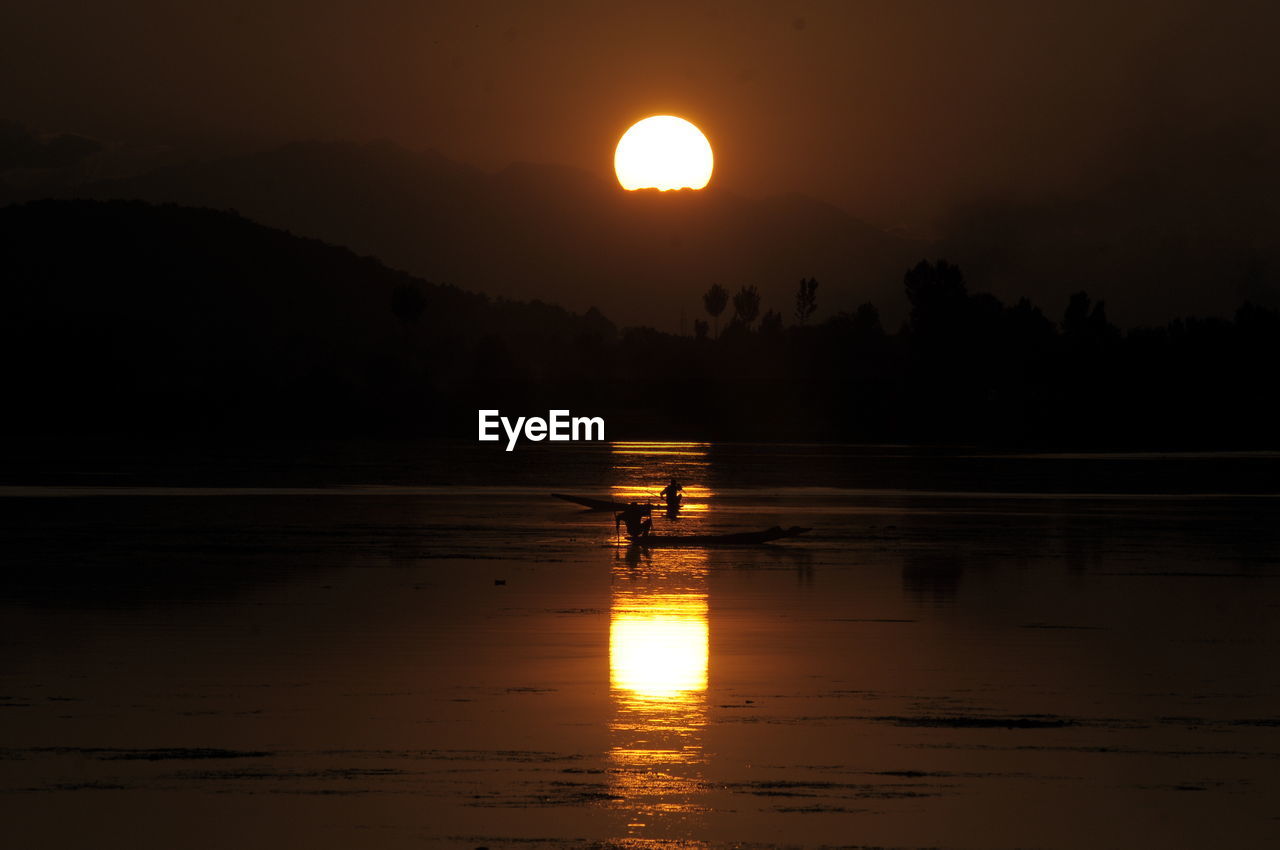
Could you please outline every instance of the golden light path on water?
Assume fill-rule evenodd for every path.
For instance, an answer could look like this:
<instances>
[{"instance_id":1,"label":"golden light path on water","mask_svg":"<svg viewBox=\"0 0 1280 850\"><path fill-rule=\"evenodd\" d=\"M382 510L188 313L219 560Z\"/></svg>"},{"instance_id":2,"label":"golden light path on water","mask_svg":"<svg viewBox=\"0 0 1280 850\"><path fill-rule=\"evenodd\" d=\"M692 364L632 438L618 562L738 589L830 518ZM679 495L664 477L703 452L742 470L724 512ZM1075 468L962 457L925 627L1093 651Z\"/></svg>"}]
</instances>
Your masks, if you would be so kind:
<instances>
[{"instance_id":1,"label":"golden light path on water","mask_svg":"<svg viewBox=\"0 0 1280 850\"><path fill-rule=\"evenodd\" d=\"M613 788L629 818L627 826L634 836L659 821L687 817L701 810L696 799L702 788L702 731L706 724L710 637L705 551L663 550L633 566L625 563L615 568L610 624L610 682L614 713L610 729ZM665 822L664 832L679 827Z\"/></svg>"},{"instance_id":2,"label":"golden light path on water","mask_svg":"<svg viewBox=\"0 0 1280 850\"><path fill-rule=\"evenodd\" d=\"M610 687L613 706L610 753L612 789L624 814L627 838L642 838L646 835L696 834L696 820L704 808L698 801L704 787L702 734L707 723L707 694L710 665L710 635L707 552L699 549L660 549L645 554L632 550L619 555L614 565L610 623ZM652 490L659 490L673 474L683 482L686 492L711 494L706 487L692 482L706 479L706 444L683 443L615 445L615 470L623 480L612 491L616 499L644 485L626 480L658 472L667 477Z\"/></svg>"},{"instance_id":3,"label":"golden light path on water","mask_svg":"<svg viewBox=\"0 0 1280 850\"><path fill-rule=\"evenodd\" d=\"M616 480L611 489L611 499L621 502L662 505L660 493L673 477L684 487L680 513L692 515L706 514L712 491L704 482L709 468L708 451L710 444L699 442L651 442L634 441L612 443L610 448Z\"/></svg>"},{"instance_id":4,"label":"golden light path on water","mask_svg":"<svg viewBox=\"0 0 1280 850\"><path fill-rule=\"evenodd\" d=\"M709 634L707 620L707 600L705 594L688 593L637 595L624 593L615 598L611 626L611 685L636 700L655 701L679 700L691 693L705 691L707 684Z\"/></svg>"},{"instance_id":5,"label":"golden light path on water","mask_svg":"<svg viewBox=\"0 0 1280 850\"><path fill-rule=\"evenodd\" d=\"M702 442L640 441L618 441L611 444L611 452L616 456L636 455L648 458L659 458L667 456L684 456L696 458L705 464L710 443Z\"/></svg>"}]
</instances>

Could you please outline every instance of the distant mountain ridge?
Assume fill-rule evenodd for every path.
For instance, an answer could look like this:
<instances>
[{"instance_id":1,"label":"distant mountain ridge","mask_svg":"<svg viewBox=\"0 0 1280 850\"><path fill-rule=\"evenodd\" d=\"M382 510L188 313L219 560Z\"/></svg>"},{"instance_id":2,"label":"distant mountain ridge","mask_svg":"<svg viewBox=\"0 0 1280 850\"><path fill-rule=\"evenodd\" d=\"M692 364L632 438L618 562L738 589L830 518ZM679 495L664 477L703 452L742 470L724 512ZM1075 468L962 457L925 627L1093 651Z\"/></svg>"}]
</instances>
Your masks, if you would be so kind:
<instances>
[{"instance_id":1,"label":"distant mountain ridge","mask_svg":"<svg viewBox=\"0 0 1280 850\"><path fill-rule=\"evenodd\" d=\"M577 314L543 302L494 299L420 279L350 250L261 225L231 212L141 201L41 200L0 208L0 382L9 406L1 430L26 435L247 437L450 436L474 439L477 409L496 409L522 415L562 408L607 418L610 439L779 439L1141 448L1274 447L1280 428L1273 364L1280 361L1280 312L1246 303L1229 319L1188 319L1123 333L1108 320L1104 305L1078 292L1058 324L1027 300L1009 306L987 293L971 293L956 265L920 262L903 279L914 310L902 332L886 332L873 305L801 326L761 319L753 330L732 322L715 339L665 334L646 328L619 329L596 310ZM692 218L703 211L694 197L641 198Z\"/></svg>"},{"instance_id":2,"label":"distant mountain ridge","mask_svg":"<svg viewBox=\"0 0 1280 850\"><path fill-rule=\"evenodd\" d=\"M1280 218L1268 137L1245 133L1220 136L1193 128L1189 135L1142 146L1136 166L1094 173L1071 189L1049 194L974 194L950 199L929 227L930 237L874 227L834 205L798 195L751 199L722 189L715 179L704 192L625 193L607 176L564 165L518 163L489 172L431 151L409 151L391 142L301 141L266 150L198 154L191 149L107 147L63 168L0 163L0 203L47 198L134 199L237 211L252 220L354 249L417 276L499 296L546 299L580 312L595 305L620 324L690 331L708 286L758 286L763 308L791 318L797 282L812 276L820 281L817 320L875 302L887 327L896 329L907 312L901 286L904 272L926 257L959 263L974 291L988 291L1011 304L1026 296L1057 316L1081 288L1106 302L1109 315L1124 325L1161 324L1181 315L1230 315L1242 300L1280 308ZM1211 180L1196 169L1211 163Z\"/></svg>"},{"instance_id":3,"label":"distant mountain ridge","mask_svg":"<svg viewBox=\"0 0 1280 850\"><path fill-rule=\"evenodd\" d=\"M132 201L45 200L0 207L0 288L7 308L0 312L0 376L12 407L5 428L30 432L49 430L95 432L295 429L309 433L340 433L349 428L368 433L384 427L428 434L474 426L473 395L493 403L513 398L513 382L526 379L519 352L551 357L557 350L616 338L616 328L595 311L579 316L541 302L496 301L450 286L429 283L341 247L269 228L229 212Z\"/></svg>"},{"instance_id":4,"label":"distant mountain ridge","mask_svg":"<svg viewBox=\"0 0 1280 850\"><path fill-rule=\"evenodd\" d=\"M431 152L410 152L391 143L298 142L267 151L170 166L134 176L89 182L58 194L95 199L134 199L235 211L262 224L345 246L418 276L497 296L548 300L580 312L594 305L621 325L642 324L673 330L701 315L701 294L715 282L733 291L746 284L761 288L763 307L791 316L793 292L802 276L819 279L821 316L875 301L891 320L903 314L901 272L924 254L926 246L874 228L834 206L797 195L751 200L711 188L701 192L626 192L588 172L570 167L517 163L491 174Z\"/></svg>"}]
</instances>

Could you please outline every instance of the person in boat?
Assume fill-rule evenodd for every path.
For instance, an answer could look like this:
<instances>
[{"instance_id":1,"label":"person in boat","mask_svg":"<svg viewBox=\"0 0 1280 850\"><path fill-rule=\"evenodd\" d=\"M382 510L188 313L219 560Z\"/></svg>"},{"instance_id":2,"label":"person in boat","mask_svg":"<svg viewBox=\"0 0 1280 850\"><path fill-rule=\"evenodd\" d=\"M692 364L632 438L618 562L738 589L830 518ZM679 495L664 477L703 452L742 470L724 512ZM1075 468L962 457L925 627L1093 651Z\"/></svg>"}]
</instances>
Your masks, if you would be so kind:
<instances>
[{"instance_id":1,"label":"person in boat","mask_svg":"<svg viewBox=\"0 0 1280 850\"><path fill-rule=\"evenodd\" d=\"M660 494L666 501L668 505L678 504L681 499L681 495L683 488L673 476L667 487L662 490Z\"/></svg>"},{"instance_id":2,"label":"person in boat","mask_svg":"<svg viewBox=\"0 0 1280 850\"><path fill-rule=\"evenodd\" d=\"M651 508L647 505L642 505L635 503L631 503L622 511L615 515L615 531L625 522L628 536L633 540L640 539L648 537L652 530Z\"/></svg>"}]
</instances>

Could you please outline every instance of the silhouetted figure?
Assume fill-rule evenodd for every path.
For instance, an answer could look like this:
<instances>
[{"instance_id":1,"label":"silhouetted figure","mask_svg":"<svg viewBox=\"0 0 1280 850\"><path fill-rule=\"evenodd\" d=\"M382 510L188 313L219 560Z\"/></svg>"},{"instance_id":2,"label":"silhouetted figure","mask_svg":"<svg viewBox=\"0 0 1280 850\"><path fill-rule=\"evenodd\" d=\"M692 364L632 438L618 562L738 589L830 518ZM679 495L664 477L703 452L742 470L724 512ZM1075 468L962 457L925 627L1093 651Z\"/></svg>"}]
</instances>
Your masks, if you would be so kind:
<instances>
[{"instance_id":1,"label":"silhouetted figure","mask_svg":"<svg viewBox=\"0 0 1280 850\"><path fill-rule=\"evenodd\" d=\"M649 506L632 503L626 509L615 516L615 531L623 524L626 525L628 537L633 540L642 539L648 536L652 530L651 508Z\"/></svg>"},{"instance_id":2,"label":"silhouetted figure","mask_svg":"<svg viewBox=\"0 0 1280 850\"><path fill-rule=\"evenodd\" d=\"M673 476L668 486L661 491L660 495L665 501L669 517L673 518L677 515L682 503L682 495L683 488Z\"/></svg>"}]
</instances>

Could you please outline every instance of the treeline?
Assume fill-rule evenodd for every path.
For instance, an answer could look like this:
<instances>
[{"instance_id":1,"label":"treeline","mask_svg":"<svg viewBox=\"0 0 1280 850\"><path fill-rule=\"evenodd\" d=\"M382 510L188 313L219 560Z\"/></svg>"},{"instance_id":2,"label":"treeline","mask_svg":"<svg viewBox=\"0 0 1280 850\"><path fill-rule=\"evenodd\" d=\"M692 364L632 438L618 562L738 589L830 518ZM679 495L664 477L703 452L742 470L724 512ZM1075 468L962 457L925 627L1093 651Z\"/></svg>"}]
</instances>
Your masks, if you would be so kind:
<instances>
[{"instance_id":1,"label":"treeline","mask_svg":"<svg viewBox=\"0 0 1280 850\"><path fill-rule=\"evenodd\" d=\"M739 422L753 423L746 433L892 442L961 442L991 445L1120 448L1144 450L1275 446L1280 440L1280 393L1275 376L1280 363L1280 312L1245 302L1231 318L1187 318L1124 332L1108 320L1104 302L1082 291L1073 295L1056 321L1025 297L1011 306L986 293L970 293L961 269L943 260L922 262L904 273L903 285L911 313L899 329L887 331L872 303L809 325L817 306L817 281L801 280L794 299L794 324L784 328L780 311L764 311L751 286L731 295L715 286L702 299L709 317L727 322L720 334L700 323L688 348L686 379L716 387L712 410L700 410L696 419L714 416L718 429L736 431Z\"/></svg>"},{"instance_id":2,"label":"treeline","mask_svg":"<svg viewBox=\"0 0 1280 850\"><path fill-rule=\"evenodd\" d=\"M497 301L412 277L345 250L256 225L232 213L128 202L47 201L0 209L0 249L4 302L0 315L0 369L8 401L5 429L23 433L166 435L374 435L475 437L477 408L498 408L511 415L543 415L551 407L607 417L610 438L802 439L1144 449L1269 447L1280 434L1275 375L1280 359L1280 315L1246 303L1231 319L1190 319L1123 332L1108 321L1103 303L1079 292L1054 319L1026 300L1010 305L968 289L960 270L944 261L922 262L903 276L911 316L900 329L885 329L873 304L822 319L819 282L801 280L787 321L749 286L732 294L715 286L700 299L707 315L687 337L637 327L620 331L596 310L580 316L548 304Z\"/></svg>"}]
</instances>

